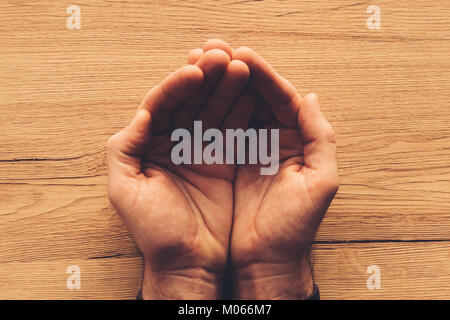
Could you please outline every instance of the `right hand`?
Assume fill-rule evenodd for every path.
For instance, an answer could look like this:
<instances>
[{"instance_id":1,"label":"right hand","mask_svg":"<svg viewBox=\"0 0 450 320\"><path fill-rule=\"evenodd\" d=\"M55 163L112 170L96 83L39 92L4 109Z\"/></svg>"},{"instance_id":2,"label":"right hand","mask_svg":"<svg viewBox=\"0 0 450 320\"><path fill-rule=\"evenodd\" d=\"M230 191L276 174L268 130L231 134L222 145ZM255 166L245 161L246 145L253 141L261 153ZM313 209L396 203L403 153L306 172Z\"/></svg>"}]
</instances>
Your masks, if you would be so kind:
<instances>
[{"instance_id":1,"label":"right hand","mask_svg":"<svg viewBox=\"0 0 450 320\"><path fill-rule=\"evenodd\" d=\"M303 299L312 293L313 287L312 273L308 253L315 233L339 186L336 158L336 146L334 130L321 113L317 96L312 94L301 97L290 83L277 74L273 68L254 51L245 47L232 50L232 57L246 63L250 70L250 85L257 93L252 99L256 105L251 123L254 128L279 129L279 171L274 175L261 175L259 165L238 165L234 185L234 217L231 244L231 263L234 271L236 288L235 297L251 299ZM229 47L222 41L214 41L207 44L208 49Z\"/></svg>"}]
</instances>

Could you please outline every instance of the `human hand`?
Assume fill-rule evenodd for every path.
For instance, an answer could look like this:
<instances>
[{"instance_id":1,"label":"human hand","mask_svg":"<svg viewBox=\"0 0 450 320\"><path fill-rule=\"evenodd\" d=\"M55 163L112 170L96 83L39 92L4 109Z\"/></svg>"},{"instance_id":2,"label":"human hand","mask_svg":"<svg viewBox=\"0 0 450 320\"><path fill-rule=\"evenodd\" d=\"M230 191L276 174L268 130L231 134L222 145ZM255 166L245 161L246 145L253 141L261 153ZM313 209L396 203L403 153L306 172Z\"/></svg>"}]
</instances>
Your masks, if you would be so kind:
<instances>
[{"instance_id":1,"label":"human hand","mask_svg":"<svg viewBox=\"0 0 450 320\"><path fill-rule=\"evenodd\" d=\"M313 290L312 272L309 260L309 249L316 231L339 186L339 181L337 172L335 134L331 126L322 115L316 95L312 94L301 97L290 83L278 75L269 64L251 49L243 47L232 52L233 59L241 60L247 64L250 70L250 84L258 93L253 98L257 103L251 124L256 128L279 129L279 171L274 175L261 175L259 165L238 165L234 185L234 217L231 241L231 261L235 278L235 297L243 299L302 299L310 295ZM225 47L224 43L216 42L208 48Z\"/></svg>"},{"instance_id":2,"label":"human hand","mask_svg":"<svg viewBox=\"0 0 450 320\"><path fill-rule=\"evenodd\" d=\"M181 68L169 76L147 94L131 124L108 140L108 194L111 202L124 221L143 254L145 267L142 291L143 298L162 299L216 299L219 293L219 283L227 263L233 204L232 182L235 169L234 165L213 165L197 164L175 166L171 160L172 141L169 133L176 128L189 128L194 120L202 120L205 127L226 127L228 123L236 123L233 119L238 116L233 110L240 110L240 105L245 104L246 96L241 94L249 75L248 67L240 61L230 61L229 55L223 51L216 49L203 54L195 63ZM227 118L221 123L227 113Z\"/></svg>"}]
</instances>

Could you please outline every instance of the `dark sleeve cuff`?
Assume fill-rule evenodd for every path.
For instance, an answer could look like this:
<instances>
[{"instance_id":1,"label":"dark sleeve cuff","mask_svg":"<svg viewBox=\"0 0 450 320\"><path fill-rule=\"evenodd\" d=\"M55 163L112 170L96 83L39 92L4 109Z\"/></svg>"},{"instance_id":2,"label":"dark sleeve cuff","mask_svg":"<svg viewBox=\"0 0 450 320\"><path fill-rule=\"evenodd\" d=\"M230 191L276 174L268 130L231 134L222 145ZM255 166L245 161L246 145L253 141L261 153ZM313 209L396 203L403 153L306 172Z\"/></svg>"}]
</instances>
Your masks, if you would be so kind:
<instances>
[{"instance_id":1,"label":"dark sleeve cuff","mask_svg":"<svg viewBox=\"0 0 450 320\"><path fill-rule=\"evenodd\" d=\"M320 294L319 289L315 283L314 284L313 293L308 297L304 300L320 300Z\"/></svg>"},{"instance_id":2,"label":"dark sleeve cuff","mask_svg":"<svg viewBox=\"0 0 450 320\"><path fill-rule=\"evenodd\" d=\"M320 300L320 294L319 289L315 283L314 282L313 292L310 296L305 299L306 300ZM143 300L142 295L142 290L139 290L139 291L136 297L136 300Z\"/></svg>"}]
</instances>

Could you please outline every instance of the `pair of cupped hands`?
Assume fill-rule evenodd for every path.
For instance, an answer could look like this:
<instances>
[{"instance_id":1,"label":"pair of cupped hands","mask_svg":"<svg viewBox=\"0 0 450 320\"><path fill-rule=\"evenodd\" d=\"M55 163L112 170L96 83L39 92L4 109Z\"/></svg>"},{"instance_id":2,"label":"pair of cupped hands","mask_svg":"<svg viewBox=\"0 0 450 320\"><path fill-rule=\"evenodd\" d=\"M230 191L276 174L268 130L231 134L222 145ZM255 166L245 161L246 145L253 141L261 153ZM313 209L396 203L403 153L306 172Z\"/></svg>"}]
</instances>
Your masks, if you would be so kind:
<instances>
[{"instance_id":1,"label":"pair of cupped hands","mask_svg":"<svg viewBox=\"0 0 450 320\"><path fill-rule=\"evenodd\" d=\"M309 256L309 250L315 233L338 188L335 133L321 112L316 94L311 94L301 97L290 83L275 72L273 68L254 51L246 46L234 50L222 40L209 40L200 48L192 50L188 57L188 64L172 73L146 95L131 123L108 140L108 188L110 201L123 219L144 257L143 298L156 299L221 299L221 288L225 274L232 283L234 299L303 299L313 292L313 279ZM203 131L209 128L230 129L264 128L279 128L279 171L273 175L260 175L260 165L250 164L191 164L174 165L171 160L171 132L178 128L190 128L195 120L202 120Z\"/></svg>"}]
</instances>

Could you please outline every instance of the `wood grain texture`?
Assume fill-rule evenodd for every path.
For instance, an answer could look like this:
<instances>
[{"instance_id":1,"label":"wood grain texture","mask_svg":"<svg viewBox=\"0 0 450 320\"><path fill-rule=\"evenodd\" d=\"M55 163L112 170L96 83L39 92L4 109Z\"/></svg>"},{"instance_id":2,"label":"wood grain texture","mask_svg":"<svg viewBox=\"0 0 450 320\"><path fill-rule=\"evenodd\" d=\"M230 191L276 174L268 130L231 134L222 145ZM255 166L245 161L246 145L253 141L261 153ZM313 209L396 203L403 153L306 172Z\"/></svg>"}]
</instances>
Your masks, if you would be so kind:
<instances>
[{"instance_id":1,"label":"wood grain texture","mask_svg":"<svg viewBox=\"0 0 450 320\"><path fill-rule=\"evenodd\" d=\"M207 38L223 38L235 47L245 45L254 48L303 93L317 92L322 109L337 133L341 187L316 237L315 256L316 274L323 298L450 298L450 75L450 7L446 1L376 1L381 9L381 30L368 30L366 9L371 2L341 1L208 1L204 0L188 1L76 1L81 9L81 30L67 30L66 24L68 1L9 1L0 2L0 151L0 298L133 298L139 286L142 265L134 242L107 200L105 144L107 138L128 123L145 93L174 69L185 63L188 50L202 45ZM80 265L82 273L82 290L66 290L66 267L72 264ZM374 264L381 267L382 290L368 290L366 268Z\"/></svg>"}]
</instances>

